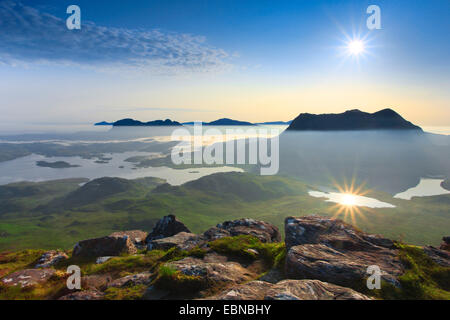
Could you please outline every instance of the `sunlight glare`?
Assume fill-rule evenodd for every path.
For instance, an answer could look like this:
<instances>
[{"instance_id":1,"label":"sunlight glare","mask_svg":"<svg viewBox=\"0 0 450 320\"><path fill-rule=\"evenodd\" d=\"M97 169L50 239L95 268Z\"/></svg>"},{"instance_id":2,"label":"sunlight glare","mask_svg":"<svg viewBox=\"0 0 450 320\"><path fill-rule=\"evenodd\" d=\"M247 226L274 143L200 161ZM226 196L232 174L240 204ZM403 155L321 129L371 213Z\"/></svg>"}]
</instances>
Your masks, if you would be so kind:
<instances>
[{"instance_id":1,"label":"sunlight glare","mask_svg":"<svg viewBox=\"0 0 450 320\"><path fill-rule=\"evenodd\" d=\"M356 203L356 197L354 195L350 194L345 194L342 196L341 203L342 205L349 206L354 206Z\"/></svg>"},{"instance_id":2,"label":"sunlight glare","mask_svg":"<svg viewBox=\"0 0 450 320\"><path fill-rule=\"evenodd\" d=\"M365 47L363 41L359 40L352 40L352 41L348 43L348 50L350 54L356 56L360 54L364 51Z\"/></svg>"}]
</instances>

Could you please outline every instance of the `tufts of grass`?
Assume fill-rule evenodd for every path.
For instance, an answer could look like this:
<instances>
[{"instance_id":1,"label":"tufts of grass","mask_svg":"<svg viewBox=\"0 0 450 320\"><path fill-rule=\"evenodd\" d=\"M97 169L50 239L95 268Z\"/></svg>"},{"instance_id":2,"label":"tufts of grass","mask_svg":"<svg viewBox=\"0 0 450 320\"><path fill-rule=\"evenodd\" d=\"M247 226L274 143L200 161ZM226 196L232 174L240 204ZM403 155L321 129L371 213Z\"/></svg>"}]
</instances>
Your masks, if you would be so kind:
<instances>
[{"instance_id":1,"label":"tufts of grass","mask_svg":"<svg viewBox=\"0 0 450 320\"><path fill-rule=\"evenodd\" d=\"M401 287L397 288L390 284L382 283L382 289L368 292L370 294L375 294L376 297L383 299L410 300L450 300L450 268L443 267L437 264L430 258L429 258L421 247L402 244L396 244L399 251L399 257L405 267L405 273L398 278Z\"/></svg>"},{"instance_id":2,"label":"tufts of grass","mask_svg":"<svg viewBox=\"0 0 450 320\"><path fill-rule=\"evenodd\" d=\"M12 252L0 253L0 277L4 276L19 270L30 268L34 267L34 265L38 259L45 251L43 250L25 250L17 252Z\"/></svg>"},{"instance_id":3,"label":"tufts of grass","mask_svg":"<svg viewBox=\"0 0 450 320\"><path fill-rule=\"evenodd\" d=\"M234 237L227 237L216 240L209 243L210 248L215 251L222 254L239 257L252 260L261 259L265 261L270 267L278 267L283 264L286 253L285 242L273 243L263 243L256 237L244 235Z\"/></svg>"},{"instance_id":4,"label":"tufts of grass","mask_svg":"<svg viewBox=\"0 0 450 320\"><path fill-rule=\"evenodd\" d=\"M62 295L61 293L66 290L66 282L64 277L54 276L50 280L43 284L23 288L20 286L11 286L13 287L5 286L0 284L0 300L48 300L55 299Z\"/></svg>"},{"instance_id":5,"label":"tufts of grass","mask_svg":"<svg viewBox=\"0 0 450 320\"><path fill-rule=\"evenodd\" d=\"M85 265L83 269L86 274L105 274L120 275L121 272L125 271L131 274L144 271L154 270L158 264L159 260L164 256L165 252L157 250L153 250L146 253L146 254L126 256L121 256L112 258L106 262L102 264L95 264Z\"/></svg>"},{"instance_id":6,"label":"tufts of grass","mask_svg":"<svg viewBox=\"0 0 450 320\"><path fill-rule=\"evenodd\" d=\"M135 285L137 286L118 288L112 287L108 288L105 292L105 299L108 300L140 300L144 294L147 288L147 286L143 285Z\"/></svg>"},{"instance_id":7,"label":"tufts of grass","mask_svg":"<svg viewBox=\"0 0 450 320\"><path fill-rule=\"evenodd\" d=\"M186 275L172 267L171 265L164 264L159 267L157 276L153 284L158 288L175 292L194 292L203 289L207 287L207 282L203 277Z\"/></svg>"},{"instance_id":8,"label":"tufts of grass","mask_svg":"<svg viewBox=\"0 0 450 320\"><path fill-rule=\"evenodd\" d=\"M160 260L166 262L175 261L180 260L186 257L191 257L202 258L206 255L206 250L198 247L196 247L190 250L181 250L177 247L173 247L165 252L166 253L162 256Z\"/></svg>"}]
</instances>

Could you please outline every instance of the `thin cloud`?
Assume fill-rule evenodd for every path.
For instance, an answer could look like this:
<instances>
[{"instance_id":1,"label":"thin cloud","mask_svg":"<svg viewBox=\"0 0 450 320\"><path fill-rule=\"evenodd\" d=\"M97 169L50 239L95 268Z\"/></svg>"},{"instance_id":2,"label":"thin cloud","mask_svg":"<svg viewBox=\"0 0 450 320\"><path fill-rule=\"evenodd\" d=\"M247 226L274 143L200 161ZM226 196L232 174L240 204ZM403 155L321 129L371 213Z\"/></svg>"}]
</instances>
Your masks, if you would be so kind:
<instances>
[{"instance_id":1,"label":"thin cloud","mask_svg":"<svg viewBox=\"0 0 450 320\"><path fill-rule=\"evenodd\" d=\"M108 109L110 111L117 112L121 112L125 111L129 112L150 111L169 111L190 112L214 112L211 110L204 109L186 108L176 108L166 107L168 108L160 107L141 107L143 108L135 107L109 107L103 106L100 108L104 109Z\"/></svg>"},{"instance_id":2,"label":"thin cloud","mask_svg":"<svg viewBox=\"0 0 450 320\"><path fill-rule=\"evenodd\" d=\"M64 20L18 2L7 1L0 3L0 63L11 65L45 64L68 65L76 65L104 71L148 71L160 73L215 72L224 70L230 67L229 59L233 58L223 50L207 44L204 37L156 30L139 30L98 26L94 23L82 21L82 30L67 30Z\"/></svg>"}]
</instances>

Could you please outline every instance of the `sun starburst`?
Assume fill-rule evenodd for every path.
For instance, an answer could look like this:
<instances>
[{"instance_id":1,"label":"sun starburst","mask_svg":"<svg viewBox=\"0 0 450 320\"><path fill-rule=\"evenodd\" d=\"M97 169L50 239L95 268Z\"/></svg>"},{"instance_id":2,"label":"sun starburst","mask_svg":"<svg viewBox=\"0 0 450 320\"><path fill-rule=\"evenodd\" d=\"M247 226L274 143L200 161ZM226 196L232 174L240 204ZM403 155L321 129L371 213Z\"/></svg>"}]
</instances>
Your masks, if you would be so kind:
<instances>
[{"instance_id":1,"label":"sun starburst","mask_svg":"<svg viewBox=\"0 0 450 320\"><path fill-rule=\"evenodd\" d=\"M337 204L333 205L328 209L333 216L333 218L340 218L345 221L350 222L354 225L357 225L357 219L367 221L366 214L372 212L371 208L367 207L361 207L357 205L357 198L361 196L367 195L371 190L365 187L365 181L356 186L356 180L354 176L349 184L344 178L344 183L339 183L335 180L333 180L333 184L338 191L342 194L341 200Z\"/></svg>"}]
</instances>

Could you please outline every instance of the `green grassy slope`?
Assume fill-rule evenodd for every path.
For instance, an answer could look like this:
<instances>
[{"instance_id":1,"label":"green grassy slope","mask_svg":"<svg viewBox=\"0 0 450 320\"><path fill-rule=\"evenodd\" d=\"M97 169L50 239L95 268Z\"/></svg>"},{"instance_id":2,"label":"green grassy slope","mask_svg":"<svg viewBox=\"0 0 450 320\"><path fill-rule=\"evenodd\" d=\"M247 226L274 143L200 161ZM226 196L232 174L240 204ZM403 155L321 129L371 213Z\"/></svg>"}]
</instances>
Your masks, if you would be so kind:
<instances>
[{"instance_id":1,"label":"green grassy slope","mask_svg":"<svg viewBox=\"0 0 450 320\"><path fill-rule=\"evenodd\" d=\"M12 206L0 213L0 250L16 250L26 248L70 248L79 240L106 235L114 231L130 229L150 230L158 219L167 214L174 214L194 232L203 232L211 226L226 220L248 217L275 223L282 231L285 216L317 214L332 216L336 214L337 208L334 204L309 196L307 192L313 188L298 180L280 176L262 176L245 173L218 173L175 187L165 184L163 180L152 178L134 180L110 179L96 180L79 188L74 179L70 180L32 184L38 191L17 190L13 192L0 188L0 208L6 208L5 201L12 201L16 206ZM360 209L360 213L339 217L368 232L379 233L394 239L401 239L409 243L421 245L428 244L438 245L441 239L450 229L450 195L418 198L408 201L394 198L386 193L371 191L367 196L396 205L396 208L371 209ZM43 192L53 186L58 192Z\"/></svg>"}]
</instances>

